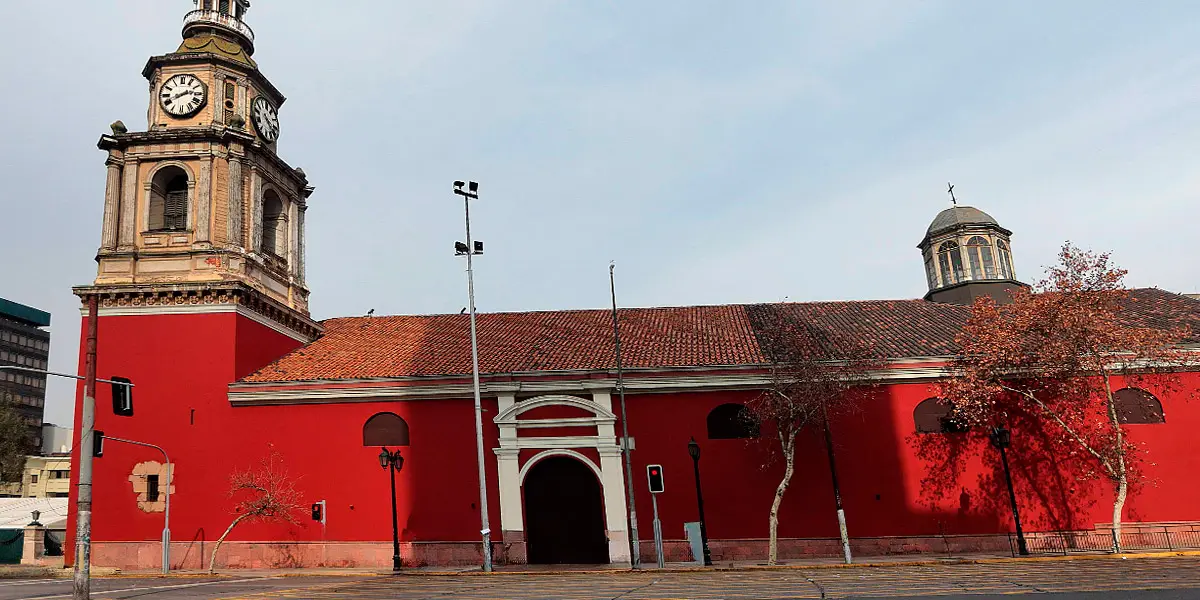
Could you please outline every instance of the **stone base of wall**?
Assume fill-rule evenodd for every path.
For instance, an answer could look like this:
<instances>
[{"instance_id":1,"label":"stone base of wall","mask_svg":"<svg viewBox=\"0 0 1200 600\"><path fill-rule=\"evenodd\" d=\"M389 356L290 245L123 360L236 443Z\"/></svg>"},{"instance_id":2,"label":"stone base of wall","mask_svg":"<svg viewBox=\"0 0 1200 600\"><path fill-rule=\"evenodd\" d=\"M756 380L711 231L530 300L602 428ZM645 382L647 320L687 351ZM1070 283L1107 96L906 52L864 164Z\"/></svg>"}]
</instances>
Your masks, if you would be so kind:
<instances>
[{"instance_id":1,"label":"stone base of wall","mask_svg":"<svg viewBox=\"0 0 1200 600\"><path fill-rule=\"evenodd\" d=\"M392 546L390 542L249 542L231 541L223 544L217 559L217 569L316 568L322 567L388 569L392 566ZM952 557L983 553L1006 555L1014 551L1008 534L981 535L904 536L851 539L851 551L856 558L866 559L873 556L900 555ZM403 567L452 566L471 566L483 563L480 542L405 542L400 545ZM159 569L161 565L161 545L157 542L93 542L94 565L129 570ZM1128 524L1122 539L1130 549L1164 547L1169 534L1175 547L1200 547L1200 524L1190 523ZM1110 534L1102 528L1063 534L1028 533L1030 548L1039 552L1062 545L1061 538L1065 535L1068 551L1102 551L1108 548ZM766 539L710 539L710 550L714 563L765 562L769 545ZM784 560L842 556L840 541L835 538L785 538L779 540L779 559ZM173 569L201 570L208 568L213 542L173 542L171 560ZM525 564L526 545L519 532L508 532L506 541L493 542L493 554L496 565ZM692 561L690 548L686 540L664 540L665 561L675 563ZM653 539L642 539L640 548L643 565L655 562Z\"/></svg>"},{"instance_id":2,"label":"stone base of wall","mask_svg":"<svg viewBox=\"0 0 1200 600\"><path fill-rule=\"evenodd\" d=\"M392 542L253 542L227 541L222 544L216 559L217 569L342 568L392 568ZM443 542L415 543L401 543L402 565L406 567L478 565L482 563L481 545L477 542ZM161 542L104 542L96 541L92 547L93 565L129 570L157 569L161 567ZM171 569L201 570L208 569L214 542L173 542L171 546ZM503 556L503 544L495 543L494 551L498 564Z\"/></svg>"},{"instance_id":3,"label":"stone base of wall","mask_svg":"<svg viewBox=\"0 0 1200 600\"><path fill-rule=\"evenodd\" d=\"M970 536L918 536L863 538L854 538L850 540L852 554L856 557L895 555L925 555L948 556L987 553L1010 553L1009 537L1004 534ZM768 552L769 542L765 539L737 539L733 540L709 540L710 555L714 562L765 562ZM778 541L779 560L787 560L842 556L841 541L835 538L783 538ZM685 562L693 560L690 547L685 540L664 540L665 562ZM653 540L644 540L640 547L643 564L653 564L655 559Z\"/></svg>"}]
</instances>

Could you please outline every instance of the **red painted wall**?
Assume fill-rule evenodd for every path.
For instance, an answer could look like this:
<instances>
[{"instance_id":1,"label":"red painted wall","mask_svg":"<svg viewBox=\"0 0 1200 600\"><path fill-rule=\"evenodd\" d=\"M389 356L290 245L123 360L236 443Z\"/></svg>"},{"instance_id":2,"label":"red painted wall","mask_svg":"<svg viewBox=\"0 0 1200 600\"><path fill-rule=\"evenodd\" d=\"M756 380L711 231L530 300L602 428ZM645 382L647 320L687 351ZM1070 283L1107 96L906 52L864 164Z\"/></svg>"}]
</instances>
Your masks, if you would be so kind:
<instances>
[{"instance_id":1,"label":"red painted wall","mask_svg":"<svg viewBox=\"0 0 1200 600\"><path fill-rule=\"evenodd\" d=\"M237 314L101 317L97 371L101 377L126 376L136 382L136 417L113 417L110 390L102 384L97 401L97 428L106 434L164 445L176 464L171 526L174 541L214 541L234 517L227 484L232 471L252 466L276 451L296 480L304 505L300 526L246 523L231 535L233 540L296 540L385 541L391 539L388 478L377 462L378 449L361 446L361 425L376 412L395 411L410 424L411 446L401 450L407 461L397 479L400 528L405 541L474 541L479 539L477 464L471 399L280 406L230 407L226 385L298 345L295 341ZM928 383L908 383L875 389L860 411L835 418L833 428L845 507L852 537L1006 532L1011 524L994 451L981 440L964 436L949 446L932 442L947 436L916 436L911 413L919 402L935 394ZM644 539L649 537L650 499L646 489L645 464L663 464L668 491L658 499L667 538L682 538L682 522L696 520L695 482L686 443L693 435L703 448L701 463L709 534L712 539L761 538L767 535L767 514L783 465L772 457L775 440L708 440L706 429L707 412L725 402L747 402L755 392L697 392L628 396L631 435L635 438L634 477ZM1163 398L1168 424L1131 426L1131 436L1149 452L1145 472L1154 483L1137 490L1125 515L1132 521L1200 520L1200 488L1192 474L1200 471L1193 435L1200 426L1200 405L1170 396ZM1085 528L1110 520L1111 489L1104 481L1079 482L1066 463L1054 463L1037 443L1039 433L1016 428L1012 464L1028 529ZM95 541L158 541L164 515L139 511L128 475L136 462L162 459L152 450L109 443L104 457L95 461ZM801 434L795 477L782 505L781 537L832 537L837 535L829 468L821 439L812 431ZM486 452L491 529L501 531L494 447L498 447L495 399L484 399ZM307 503L327 500L328 524L325 529L307 519ZM1188 374L1184 384L1195 390L1200 375Z\"/></svg>"}]
</instances>

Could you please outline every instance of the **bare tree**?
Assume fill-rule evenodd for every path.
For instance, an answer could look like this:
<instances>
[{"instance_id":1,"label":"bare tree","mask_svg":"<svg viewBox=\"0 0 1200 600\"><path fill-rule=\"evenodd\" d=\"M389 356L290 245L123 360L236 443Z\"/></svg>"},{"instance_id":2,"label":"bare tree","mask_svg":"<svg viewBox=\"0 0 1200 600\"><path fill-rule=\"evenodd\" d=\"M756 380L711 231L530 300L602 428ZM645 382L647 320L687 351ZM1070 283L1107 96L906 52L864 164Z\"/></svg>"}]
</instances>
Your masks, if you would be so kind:
<instances>
[{"instance_id":1,"label":"bare tree","mask_svg":"<svg viewBox=\"0 0 1200 600\"><path fill-rule=\"evenodd\" d=\"M1126 385L1148 385L1162 392L1178 387L1177 369L1195 361L1194 355L1178 346L1192 334L1184 327L1139 322L1134 298L1122 283L1126 272L1110 265L1108 255L1082 251L1068 243L1060 251L1059 264L1048 269L1048 277L1037 285L1036 292L1017 290L1010 304L999 305L987 297L975 303L972 315L959 338L962 349L953 365L956 377L946 384L945 391L955 408L954 418L967 424L985 427L1004 424L1019 413L1032 415L1058 434L1061 445L1072 447L1091 460L1092 468L1113 483L1113 550L1120 553L1122 513L1131 482L1137 478L1137 449L1127 438L1114 394L1114 378L1120 377Z\"/></svg>"},{"instance_id":2,"label":"bare tree","mask_svg":"<svg viewBox=\"0 0 1200 600\"><path fill-rule=\"evenodd\" d=\"M769 361L770 381L763 393L748 404L749 413L764 431L772 432L779 438L778 450L784 462L784 474L776 489L769 516L769 545L768 564L776 564L778 559L778 517L781 504L795 471L796 436L807 426L820 426L824 438L833 484L835 503L845 558L850 561L849 545L837 474L830 416L850 410L861 396L856 390L871 385L869 374L883 365L877 353L864 341L840 335L801 314L795 305L757 305L750 308L750 317L760 344Z\"/></svg>"},{"instance_id":3,"label":"bare tree","mask_svg":"<svg viewBox=\"0 0 1200 600\"><path fill-rule=\"evenodd\" d=\"M295 482L283 467L282 458L277 452L272 451L258 466L234 473L230 479L230 497L236 500L235 511L237 515L217 541L210 556L210 574L215 572L215 558L223 542L239 523L245 520L283 523L299 525L296 513L301 510L300 495L295 488Z\"/></svg>"}]
</instances>

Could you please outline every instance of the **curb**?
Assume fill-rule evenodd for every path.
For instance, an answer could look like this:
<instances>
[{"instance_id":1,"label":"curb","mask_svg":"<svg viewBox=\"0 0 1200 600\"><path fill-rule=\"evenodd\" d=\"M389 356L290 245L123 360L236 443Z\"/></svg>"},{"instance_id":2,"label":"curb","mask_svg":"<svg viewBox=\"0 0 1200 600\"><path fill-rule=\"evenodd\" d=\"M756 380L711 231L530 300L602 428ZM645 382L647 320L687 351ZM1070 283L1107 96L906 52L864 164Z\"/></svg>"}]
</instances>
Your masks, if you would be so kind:
<instances>
[{"instance_id":1,"label":"curb","mask_svg":"<svg viewBox=\"0 0 1200 600\"><path fill-rule=\"evenodd\" d=\"M749 565L725 567L671 567L660 569L605 569L517 571L495 571L487 573L478 570L462 571L403 571L399 573L384 575L415 577L425 576L436 577L467 576L471 577L506 576L617 575L738 572L855 569L873 569L893 567L972 565L1017 563L1064 562L1080 560L1110 560L1149 559L1200 556L1200 551L1174 551L1170 552L1140 553L1115 555L1111 554L1088 554L1057 556L1001 558L928 559L904 561L870 562L842 564Z\"/></svg>"},{"instance_id":2,"label":"curb","mask_svg":"<svg viewBox=\"0 0 1200 600\"><path fill-rule=\"evenodd\" d=\"M717 573L736 572L856 569L874 569L898 567L1047 563L1086 560L1136 560L1187 557L1200 557L1199 550L1118 554L1085 554L1058 556L939 559L920 559L904 561L884 561L852 563L761 565L719 566L709 567L691 566L669 567L661 569L563 569L528 571L495 571L487 573L477 569L465 570L407 570L396 573L385 571L352 572L333 570L285 570L262 572L228 570L213 574L193 572L162 574L158 572L133 572L91 573L95 579L148 578L197 579L233 579L259 576L277 578L320 577L356 577L360 578L395 577L531 577L581 575L608 575L617 576L649 574ZM69 578L72 571L64 569L62 573L46 574L52 578Z\"/></svg>"}]
</instances>

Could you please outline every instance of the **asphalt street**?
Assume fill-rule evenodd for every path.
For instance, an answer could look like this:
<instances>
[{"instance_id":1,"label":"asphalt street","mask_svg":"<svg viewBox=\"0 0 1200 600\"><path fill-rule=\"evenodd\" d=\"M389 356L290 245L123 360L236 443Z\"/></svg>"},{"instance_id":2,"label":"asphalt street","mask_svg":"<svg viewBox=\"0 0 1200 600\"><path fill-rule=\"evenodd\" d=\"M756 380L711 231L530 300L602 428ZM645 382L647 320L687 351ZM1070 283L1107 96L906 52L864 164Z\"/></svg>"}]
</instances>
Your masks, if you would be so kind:
<instances>
[{"instance_id":1,"label":"asphalt street","mask_svg":"<svg viewBox=\"0 0 1200 600\"><path fill-rule=\"evenodd\" d=\"M164 600L191 599L289 599L505 600L512 599L562 600L593 599L654 600L686 599L711 600L926 598L983 600L1027 596L1058 600L1200 600L1200 557L1182 557L1134 560L1102 559L1064 561L850 568L674 572L464 575L296 576L209 578L126 578L96 579L93 584L93 598ZM53 599L70 598L70 582L65 580L0 580L0 600Z\"/></svg>"}]
</instances>

